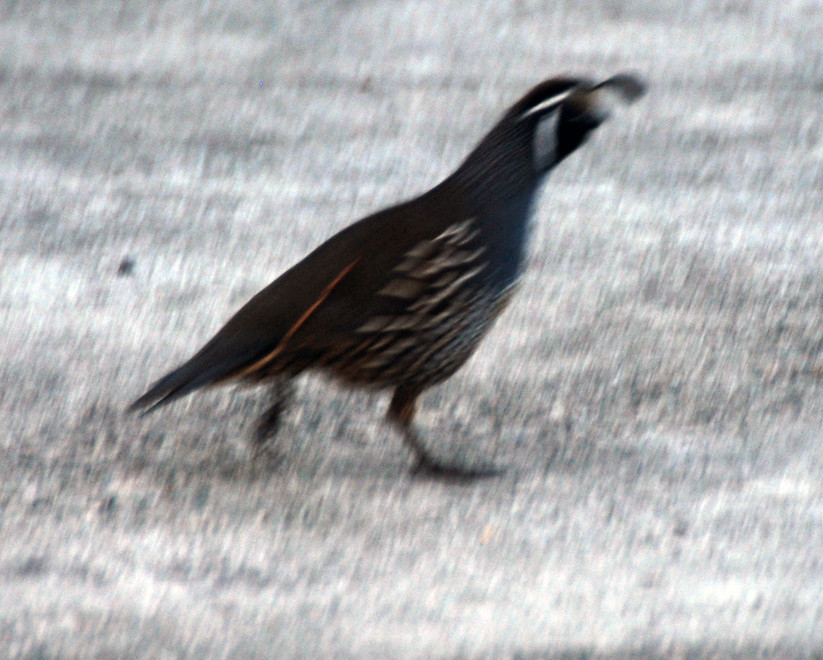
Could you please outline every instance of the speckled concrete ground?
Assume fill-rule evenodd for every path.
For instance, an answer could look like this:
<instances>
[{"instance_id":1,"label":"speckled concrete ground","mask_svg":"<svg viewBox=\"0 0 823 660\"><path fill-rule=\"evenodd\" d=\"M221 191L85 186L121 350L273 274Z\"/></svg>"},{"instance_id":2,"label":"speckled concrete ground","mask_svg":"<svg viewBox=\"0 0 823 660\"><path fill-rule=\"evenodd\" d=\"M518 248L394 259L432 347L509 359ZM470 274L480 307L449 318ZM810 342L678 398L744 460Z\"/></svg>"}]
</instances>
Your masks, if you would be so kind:
<instances>
[{"instance_id":1,"label":"speckled concrete ground","mask_svg":"<svg viewBox=\"0 0 823 660\"><path fill-rule=\"evenodd\" d=\"M823 652L823 222L823 6L818 2L395 2L7 2L0 3L0 551L0 641L6 657L513 657L812 657ZM122 410L148 383L200 345L238 305L320 241L358 216L425 189L450 171L509 102L538 80L563 71L602 76L629 69L644 73L650 95L604 128L547 183L535 221L530 266L517 299L469 366L425 399L420 422L438 450L494 459L510 466L503 477L466 486L414 478L398 437L382 423L384 396L348 393L317 377L304 378L296 406L268 460L251 463L246 438L261 397L252 390L213 390L140 420Z\"/></svg>"}]
</instances>

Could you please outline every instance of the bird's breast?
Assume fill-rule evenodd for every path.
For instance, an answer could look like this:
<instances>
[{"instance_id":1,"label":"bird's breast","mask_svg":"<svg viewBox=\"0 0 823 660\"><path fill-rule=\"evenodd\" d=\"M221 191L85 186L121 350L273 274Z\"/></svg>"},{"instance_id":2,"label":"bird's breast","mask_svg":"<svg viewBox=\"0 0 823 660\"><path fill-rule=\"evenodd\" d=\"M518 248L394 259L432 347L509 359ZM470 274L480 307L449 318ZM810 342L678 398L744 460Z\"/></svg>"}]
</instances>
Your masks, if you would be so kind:
<instances>
[{"instance_id":1,"label":"bird's breast","mask_svg":"<svg viewBox=\"0 0 823 660\"><path fill-rule=\"evenodd\" d=\"M534 194L534 190L528 190L486 208L480 220L484 237L484 242L488 247L488 275L490 284L500 291L504 291L516 283L523 269L527 247Z\"/></svg>"}]
</instances>

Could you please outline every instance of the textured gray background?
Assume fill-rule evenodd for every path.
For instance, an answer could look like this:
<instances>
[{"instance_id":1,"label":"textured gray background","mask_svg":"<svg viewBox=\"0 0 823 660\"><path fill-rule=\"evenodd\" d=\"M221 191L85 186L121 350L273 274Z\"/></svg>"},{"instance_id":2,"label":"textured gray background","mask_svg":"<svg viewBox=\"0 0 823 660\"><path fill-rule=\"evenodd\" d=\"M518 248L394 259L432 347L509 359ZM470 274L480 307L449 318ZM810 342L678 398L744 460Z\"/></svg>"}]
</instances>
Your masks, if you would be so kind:
<instances>
[{"instance_id":1,"label":"textured gray background","mask_svg":"<svg viewBox=\"0 0 823 660\"><path fill-rule=\"evenodd\" d=\"M166 2L5 0L0 6L0 578L0 645L10 657L262 657L287 656L510 657L661 655L812 656L823 651L823 103L823 5L815 1L582 1ZM607 125L547 183L535 220L530 265L518 298L467 368L425 399L420 421L429 442L441 452L488 458L510 465L504 477L464 486L411 478L399 437L382 423L385 396L345 392L318 377L304 378L295 409L267 460L251 463L246 438L260 394L232 388L207 392L140 420L122 414L128 401L212 334L237 306L318 242L360 215L424 190L450 171L509 103L541 78L563 71L603 76L627 69L643 72L651 94ZM133 274L117 273L124 258L134 260Z\"/></svg>"}]
</instances>

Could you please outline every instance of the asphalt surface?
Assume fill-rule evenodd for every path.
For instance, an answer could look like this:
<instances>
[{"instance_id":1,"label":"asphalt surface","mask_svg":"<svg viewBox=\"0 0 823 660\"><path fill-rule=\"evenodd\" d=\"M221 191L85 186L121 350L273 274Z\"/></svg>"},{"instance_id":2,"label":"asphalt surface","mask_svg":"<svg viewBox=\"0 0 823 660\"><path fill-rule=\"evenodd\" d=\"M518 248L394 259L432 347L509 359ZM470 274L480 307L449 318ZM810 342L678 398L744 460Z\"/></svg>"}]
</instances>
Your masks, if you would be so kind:
<instances>
[{"instance_id":1,"label":"asphalt surface","mask_svg":"<svg viewBox=\"0 0 823 660\"><path fill-rule=\"evenodd\" d=\"M27 2L0 2L0 583L0 656L12 658L541 657L820 657L823 652L823 62L823 6L818 2L395 2ZM603 77L628 69L646 77L650 93L607 125L546 183L534 222L529 267L515 301L467 367L424 399L420 419L428 443L442 453L508 465L503 477L463 485L413 477L400 438L383 423L386 395L348 392L318 376L306 377L280 436L263 457L252 461L247 437L266 392L228 388L202 393L142 419L123 410L153 380L197 349L241 303L326 237L371 210L417 194L450 172L507 105L537 81L561 72Z\"/></svg>"}]
</instances>

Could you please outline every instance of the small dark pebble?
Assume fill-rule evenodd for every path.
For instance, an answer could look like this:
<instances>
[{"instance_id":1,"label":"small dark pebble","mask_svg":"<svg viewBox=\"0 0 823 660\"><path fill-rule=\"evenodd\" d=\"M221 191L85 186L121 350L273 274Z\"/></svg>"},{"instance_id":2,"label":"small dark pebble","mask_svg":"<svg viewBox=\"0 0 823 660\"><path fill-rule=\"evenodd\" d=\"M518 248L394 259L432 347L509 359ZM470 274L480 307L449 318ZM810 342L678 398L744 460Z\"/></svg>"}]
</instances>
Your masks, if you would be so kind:
<instances>
[{"instance_id":1,"label":"small dark pebble","mask_svg":"<svg viewBox=\"0 0 823 660\"><path fill-rule=\"evenodd\" d=\"M99 509L100 513L106 515L110 515L115 513L118 507L118 503L116 495L111 495L106 497L101 501L99 505Z\"/></svg>"},{"instance_id":2,"label":"small dark pebble","mask_svg":"<svg viewBox=\"0 0 823 660\"><path fill-rule=\"evenodd\" d=\"M121 261L118 267L117 274L122 277L129 276L133 275L136 263L132 258L128 257L124 257Z\"/></svg>"}]
</instances>

